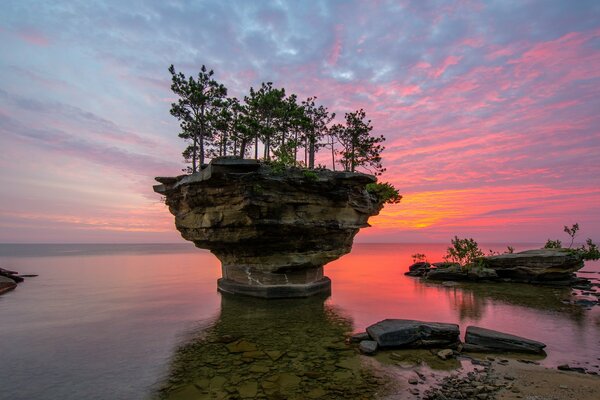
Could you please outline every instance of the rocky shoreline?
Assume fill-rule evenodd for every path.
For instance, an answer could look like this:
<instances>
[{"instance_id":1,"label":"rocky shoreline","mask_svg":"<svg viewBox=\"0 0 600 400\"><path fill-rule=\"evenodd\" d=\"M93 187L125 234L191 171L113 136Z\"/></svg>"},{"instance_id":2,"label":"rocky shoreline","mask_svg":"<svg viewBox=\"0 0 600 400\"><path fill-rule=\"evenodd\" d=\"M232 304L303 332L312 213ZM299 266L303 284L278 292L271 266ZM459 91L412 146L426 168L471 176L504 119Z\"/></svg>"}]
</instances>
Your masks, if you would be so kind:
<instances>
[{"instance_id":1,"label":"rocky shoreline","mask_svg":"<svg viewBox=\"0 0 600 400\"><path fill-rule=\"evenodd\" d=\"M19 283L23 282L25 278L38 276L33 274L25 274L21 275L16 271L0 268L0 295L6 293L15 289Z\"/></svg>"},{"instance_id":2,"label":"rocky shoreline","mask_svg":"<svg viewBox=\"0 0 600 400\"><path fill-rule=\"evenodd\" d=\"M405 394L410 398L429 400L478 399L484 400L534 398L568 399L572 398L595 399L600 395L600 361L589 370L583 366L560 365L555 369L543 367L531 356L518 356L529 353L535 357L545 357L543 343L509 334L473 326L467 326L464 343L459 340L459 325L409 320L388 319L369 326L366 331L351 336L348 341L358 344L358 350L365 356L385 357L402 369L406 369ZM427 373L420 367L423 355L415 359L410 353L429 352L427 363L433 365L437 362L448 366L454 361L454 373ZM589 386L582 391L577 382L585 382ZM553 397L534 397L543 394L552 393ZM554 390L548 390L548 386L555 386Z\"/></svg>"},{"instance_id":3,"label":"rocky shoreline","mask_svg":"<svg viewBox=\"0 0 600 400\"><path fill-rule=\"evenodd\" d=\"M473 360L475 366L474 370L466 373L455 372L449 376L441 378L421 392L415 384L408 391L415 399L432 400L469 399L494 400L530 399L569 400L567 399L594 400L600 398L600 377L592 375L587 375L575 372L566 372L544 367L530 361L488 357L483 366L478 360Z\"/></svg>"},{"instance_id":4,"label":"rocky shoreline","mask_svg":"<svg viewBox=\"0 0 600 400\"><path fill-rule=\"evenodd\" d=\"M461 282L512 283L522 283L556 287L571 287L574 291L571 297L562 301L567 303L588 308L600 304L600 279L592 276L577 276L576 272L591 274L596 272L579 270L584 267L584 261L577 253L566 249L545 248L483 257L478 260L477 265L465 266L456 263L446 262L430 263L426 261L416 262L409 266L405 275L420 278L430 282L439 282L445 286L453 286Z\"/></svg>"}]
</instances>

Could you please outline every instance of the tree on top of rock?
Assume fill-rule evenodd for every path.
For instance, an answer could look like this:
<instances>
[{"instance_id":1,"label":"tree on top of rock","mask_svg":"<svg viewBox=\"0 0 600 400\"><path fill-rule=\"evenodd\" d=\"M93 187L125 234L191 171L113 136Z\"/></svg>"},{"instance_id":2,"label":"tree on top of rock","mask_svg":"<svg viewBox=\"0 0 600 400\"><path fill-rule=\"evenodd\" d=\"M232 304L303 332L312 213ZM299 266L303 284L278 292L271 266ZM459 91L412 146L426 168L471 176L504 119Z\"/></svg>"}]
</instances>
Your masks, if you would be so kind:
<instances>
[{"instance_id":1,"label":"tree on top of rock","mask_svg":"<svg viewBox=\"0 0 600 400\"><path fill-rule=\"evenodd\" d=\"M331 128L332 132L338 140L343 149L339 153L341 157L340 162L346 171L355 172L358 167L362 167L376 175L381 175L385 170L382 165L381 153L385 148L381 143L386 140L382 135L378 136L371 136L371 132L373 128L370 120L366 120L366 115L365 110L361 109L354 112L345 114L346 125L336 124Z\"/></svg>"},{"instance_id":2,"label":"tree on top of rock","mask_svg":"<svg viewBox=\"0 0 600 400\"><path fill-rule=\"evenodd\" d=\"M206 152L205 148L214 131L214 126L222 104L222 100L227 96L227 89L212 78L214 71L209 71L203 64L196 80L191 75L188 79L182 72L177 73L171 64L169 71L172 77L171 90L180 97L176 103L172 103L170 113L179 120L182 131L179 136L192 142L183 152L184 157L192 163L191 171L195 172L204 164Z\"/></svg>"}]
</instances>

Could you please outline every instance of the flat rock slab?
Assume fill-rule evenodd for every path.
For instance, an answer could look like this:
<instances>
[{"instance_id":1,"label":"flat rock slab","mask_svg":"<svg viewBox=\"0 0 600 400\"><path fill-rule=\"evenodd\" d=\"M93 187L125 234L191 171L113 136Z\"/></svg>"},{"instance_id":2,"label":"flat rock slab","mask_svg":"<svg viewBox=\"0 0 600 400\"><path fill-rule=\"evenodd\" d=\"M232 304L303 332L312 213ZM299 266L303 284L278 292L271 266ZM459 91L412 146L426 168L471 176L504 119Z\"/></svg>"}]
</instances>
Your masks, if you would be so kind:
<instances>
[{"instance_id":1,"label":"flat rock slab","mask_svg":"<svg viewBox=\"0 0 600 400\"><path fill-rule=\"evenodd\" d=\"M466 330L465 343L469 345L474 345L480 348L503 352L518 352L533 353L537 354L542 353L546 345L540 342L510 334L474 326L468 326Z\"/></svg>"},{"instance_id":2,"label":"flat rock slab","mask_svg":"<svg viewBox=\"0 0 600 400\"><path fill-rule=\"evenodd\" d=\"M429 347L453 345L459 341L459 328L458 324L427 322L414 320L396 319L386 319L368 327L367 331L371 338L376 341L380 348L391 347Z\"/></svg>"},{"instance_id":3,"label":"flat rock slab","mask_svg":"<svg viewBox=\"0 0 600 400\"><path fill-rule=\"evenodd\" d=\"M564 279L584 266L581 256L567 249L552 249L540 249L523 251L523 252L484 257L483 260L486 267L495 270L500 278L504 277L516 279L548 281Z\"/></svg>"}]
</instances>

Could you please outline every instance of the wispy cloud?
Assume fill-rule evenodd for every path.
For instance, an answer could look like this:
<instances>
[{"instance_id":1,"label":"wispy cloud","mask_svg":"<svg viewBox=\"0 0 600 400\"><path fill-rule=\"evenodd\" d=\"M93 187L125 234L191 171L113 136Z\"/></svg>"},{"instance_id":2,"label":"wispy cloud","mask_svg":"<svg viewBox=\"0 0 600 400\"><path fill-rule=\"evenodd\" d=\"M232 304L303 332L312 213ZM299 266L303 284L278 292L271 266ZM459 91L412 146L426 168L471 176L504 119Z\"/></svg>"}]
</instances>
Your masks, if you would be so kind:
<instances>
[{"instance_id":1,"label":"wispy cloud","mask_svg":"<svg viewBox=\"0 0 600 400\"><path fill-rule=\"evenodd\" d=\"M130 5L112 0L77 2L20 0L7 2L0 17L0 68L4 79L0 88L0 141L5 157L0 163L5 169L21 157L27 145L46 155L48 163L77 165L68 178L86 181L99 165L106 177L136 194L140 211L152 200L145 187L153 174L178 174L182 166L176 123L168 112L171 94L166 67L172 63L188 74L196 74L202 63L215 70L216 77L228 87L231 95L242 97L248 88L267 80L302 97L314 96L339 115L364 107L378 132L387 136L384 160L389 172L382 178L396 184L405 196L401 205L387 207L367 235L410 239L412 234L433 240L455 232L469 232L501 238L513 237L515 228L544 240L549 227L577 221L596 236L600 236L598 189L600 185L600 113L600 2L592 0L569 1L432 1L366 2L362 1L264 2L205 1L201 2L156 1ZM56 216L97 221L93 208L74 210L71 216L56 206ZM11 193L11 199L48 196L23 186ZM64 181L58 169L50 169L44 179ZM118 214L119 198L106 205ZM24 181L35 180L35 173L27 169ZM67 225L51 217L44 223ZM115 227L128 225L108 218Z\"/></svg>"}]
</instances>

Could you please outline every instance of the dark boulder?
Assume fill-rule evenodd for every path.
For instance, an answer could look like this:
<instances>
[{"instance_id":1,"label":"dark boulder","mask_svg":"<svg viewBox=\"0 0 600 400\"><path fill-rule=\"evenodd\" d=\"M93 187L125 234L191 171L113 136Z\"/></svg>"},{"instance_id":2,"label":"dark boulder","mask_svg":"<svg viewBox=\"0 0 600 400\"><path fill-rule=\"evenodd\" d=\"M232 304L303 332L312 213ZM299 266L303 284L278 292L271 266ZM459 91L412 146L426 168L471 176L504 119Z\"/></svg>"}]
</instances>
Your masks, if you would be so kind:
<instances>
[{"instance_id":1,"label":"dark boulder","mask_svg":"<svg viewBox=\"0 0 600 400\"><path fill-rule=\"evenodd\" d=\"M443 268L439 268L433 269L428 272L426 276L428 280L454 281L461 281L468 280L469 278L467 271L463 269L457 264Z\"/></svg>"},{"instance_id":2,"label":"dark boulder","mask_svg":"<svg viewBox=\"0 0 600 400\"><path fill-rule=\"evenodd\" d=\"M471 345L475 346L480 351L511 352L516 352L533 353L537 354L542 353L546 345L540 342L510 334L474 326L468 326L466 330L465 341L467 348Z\"/></svg>"},{"instance_id":3,"label":"dark boulder","mask_svg":"<svg viewBox=\"0 0 600 400\"><path fill-rule=\"evenodd\" d=\"M405 273L405 275L418 277L423 276L427 274L431 267L431 264L427 262L417 262L409 266L409 271Z\"/></svg>"},{"instance_id":4,"label":"dark boulder","mask_svg":"<svg viewBox=\"0 0 600 400\"><path fill-rule=\"evenodd\" d=\"M457 324L426 322L413 320L397 319L386 319L368 327L367 331L372 339L376 341L381 348L392 347L446 347L456 345L459 341L459 327Z\"/></svg>"}]
</instances>

